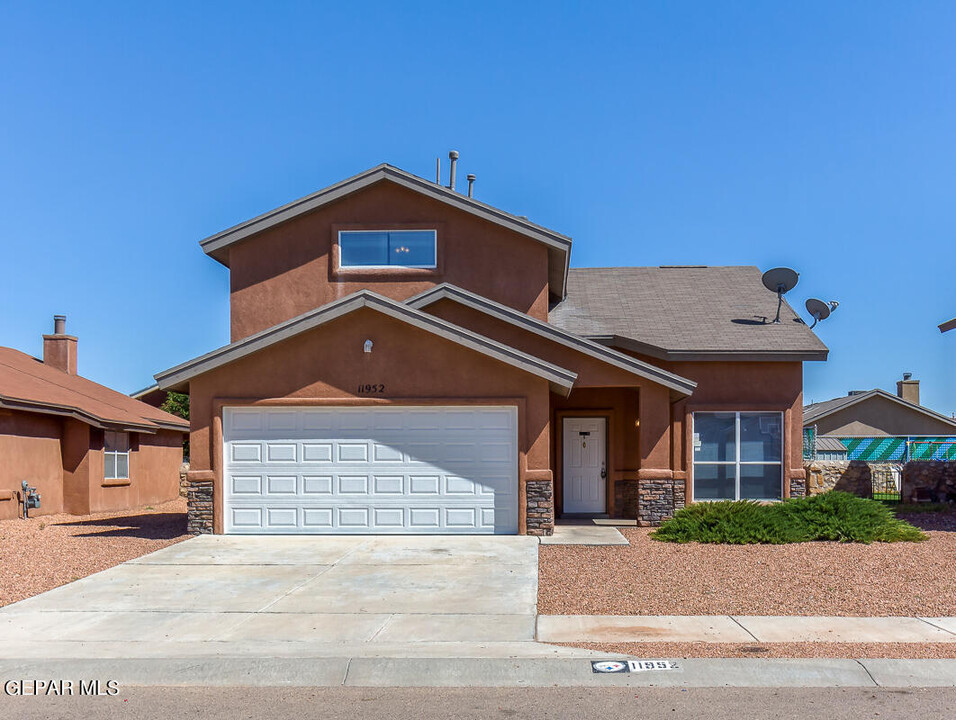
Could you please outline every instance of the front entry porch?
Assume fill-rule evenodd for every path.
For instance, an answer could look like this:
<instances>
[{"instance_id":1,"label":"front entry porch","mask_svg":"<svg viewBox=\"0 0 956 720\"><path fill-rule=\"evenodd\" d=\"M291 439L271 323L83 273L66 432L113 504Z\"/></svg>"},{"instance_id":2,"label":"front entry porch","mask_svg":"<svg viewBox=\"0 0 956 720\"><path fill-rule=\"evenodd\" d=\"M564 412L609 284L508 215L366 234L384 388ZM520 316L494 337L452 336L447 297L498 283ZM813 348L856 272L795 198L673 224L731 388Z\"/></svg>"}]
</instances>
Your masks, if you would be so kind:
<instances>
[{"instance_id":1,"label":"front entry porch","mask_svg":"<svg viewBox=\"0 0 956 720\"><path fill-rule=\"evenodd\" d=\"M685 472L673 469L682 462L680 414L675 412L667 389L649 385L645 387L577 387L565 398L551 393L552 434L552 467L554 471L554 516L561 521L604 518L612 524L616 519L654 526L685 504Z\"/></svg>"}]
</instances>

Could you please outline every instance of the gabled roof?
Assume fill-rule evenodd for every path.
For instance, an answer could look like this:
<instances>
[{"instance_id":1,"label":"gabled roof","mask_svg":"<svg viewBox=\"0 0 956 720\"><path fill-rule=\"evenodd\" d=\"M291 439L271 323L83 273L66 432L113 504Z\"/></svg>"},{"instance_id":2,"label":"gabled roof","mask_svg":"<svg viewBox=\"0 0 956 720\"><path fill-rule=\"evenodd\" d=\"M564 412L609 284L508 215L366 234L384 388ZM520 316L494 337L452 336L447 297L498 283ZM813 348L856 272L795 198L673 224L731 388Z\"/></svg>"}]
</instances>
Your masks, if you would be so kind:
<instances>
[{"instance_id":1,"label":"gabled roof","mask_svg":"<svg viewBox=\"0 0 956 720\"><path fill-rule=\"evenodd\" d=\"M340 199L345 196L382 181L392 182L528 237L543 244L548 248L549 264L549 284L551 295L560 298L565 295L571 244L571 238L531 222L526 218L511 214L388 164L380 165L201 240L200 244L205 253L228 267L228 247L272 227Z\"/></svg>"},{"instance_id":2,"label":"gabled roof","mask_svg":"<svg viewBox=\"0 0 956 720\"><path fill-rule=\"evenodd\" d=\"M881 389L875 389L868 391L811 404L804 407L804 426L810 425L837 412L876 397L880 397L894 402L909 409L950 425L956 428L956 420L919 405L907 401Z\"/></svg>"},{"instance_id":3,"label":"gabled roof","mask_svg":"<svg viewBox=\"0 0 956 720\"><path fill-rule=\"evenodd\" d=\"M405 301L407 305L420 309L445 299L459 303L535 334L622 369L639 377L665 386L681 396L689 396L696 386L695 382L566 331L514 309L448 283L442 283Z\"/></svg>"},{"instance_id":4,"label":"gabled roof","mask_svg":"<svg viewBox=\"0 0 956 720\"><path fill-rule=\"evenodd\" d=\"M95 427L151 433L166 429L188 432L189 422L80 376L70 374L49 366L29 355L11 348L0 347L0 407L31 412L76 418Z\"/></svg>"},{"instance_id":5,"label":"gabled roof","mask_svg":"<svg viewBox=\"0 0 956 720\"><path fill-rule=\"evenodd\" d=\"M368 290L362 290L275 326L225 346L154 376L162 389L180 389L194 377L344 316L362 308L369 308L547 380L554 391L567 397L577 376L574 372L552 364Z\"/></svg>"},{"instance_id":6,"label":"gabled roof","mask_svg":"<svg viewBox=\"0 0 956 720\"><path fill-rule=\"evenodd\" d=\"M772 324L777 304L775 295L762 286L760 269L750 266L712 267L665 267L572 268L569 273L567 297L551 309L549 322L571 333L666 360L826 360L828 349L784 301L780 324Z\"/></svg>"}]
</instances>

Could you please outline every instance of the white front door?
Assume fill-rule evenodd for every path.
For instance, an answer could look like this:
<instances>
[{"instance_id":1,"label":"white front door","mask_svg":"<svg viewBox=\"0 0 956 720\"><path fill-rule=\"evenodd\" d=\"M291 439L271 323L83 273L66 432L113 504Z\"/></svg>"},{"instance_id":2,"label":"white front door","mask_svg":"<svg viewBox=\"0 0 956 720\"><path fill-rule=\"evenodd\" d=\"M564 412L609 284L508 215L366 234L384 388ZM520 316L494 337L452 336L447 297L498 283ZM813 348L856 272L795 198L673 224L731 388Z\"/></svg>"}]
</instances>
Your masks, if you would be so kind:
<instances>
[{"instance_id":1,"label":"white front door","mask_svg":"<svg viewBox=\"0 0 956 720\"><path fill-rule=\"evenodd\" d=\"M589 513L598 514L607 512L606 499L606 418L565 418L563 424L563 513Z\"/></svg>"},{"instance_id":2,"label":"white front door","mask_svg":"<svg viewBox=\"0 0 956 720\"><path fill-rule=\"evenodd\" d=\"M225 533L371 534L375 533L512 534L518 531L518 484L517 409L509 406L413 407L252 407L226 407L223 412Z\"/></svg>"}]
</instances>

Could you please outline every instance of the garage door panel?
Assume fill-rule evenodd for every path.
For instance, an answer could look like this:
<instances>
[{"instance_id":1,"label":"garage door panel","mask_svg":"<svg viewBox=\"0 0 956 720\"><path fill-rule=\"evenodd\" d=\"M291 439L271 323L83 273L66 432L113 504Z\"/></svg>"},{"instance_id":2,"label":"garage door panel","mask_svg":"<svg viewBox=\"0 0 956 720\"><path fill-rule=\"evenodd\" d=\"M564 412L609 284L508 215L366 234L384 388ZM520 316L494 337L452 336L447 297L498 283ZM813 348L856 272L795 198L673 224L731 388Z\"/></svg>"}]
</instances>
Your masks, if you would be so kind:
<instances>
[{"instance_id":1,"label":"garage door panel","mask_svg":"<svg viewBox=\"0 0 956 720\"><path fill-rule=\"evenodd\" d=\"M378 495L404 495L405 489L405 476L401 475L379 475L377 474L373 476L373 494Z\"/></svg>"},{"instance_id":2,"label":"garage door panel","mask_svg":"<svg viewBox=\"0 0 956 720\"><path fill-rule=\"evenodd\" d=\"M234 442L231 447L231 462L237 464L246 463L262 463L262 445L258 442Z\"/></svg>"},{"instance_id":3,"label":"garage door panel","mask_svg":"<svg viewBox=\"0 0 956 720\"><path fill-rule=\"evenodd\" d=\"M262 476L240 475L232 475L230 479L232 487L232 493L236 495L250 495L257 496L262 493Z\"/></svg>"},{"instance_id":4,"label":"garage door panel","mask_svg":"<svg viewBox=\"0 0 956 720\"><path fill-rule=\"evenodd\" d=\"M242 533L512 533L517 531L517 453L515 408L254 408L225 408L223 420L226 468L226 532Z\"/></svg>"},{"instance_id":5,"label":"garage door panel","mask_svg":"<svg viewBox=\"0 0 956 720\"><path fill-rule=\"evenodd\" d=\"M314 475L304 475L303 478L302 490L304 495L333 495L333 486L334 480L332 475L326 475L322 476Z\"/></svg>"},{"instance_id":6,"label":"garage door panel","mask_svg":"<svg viewBox=\"0 0 956 720\"><path fill-rule=\"evenodd\" d=\"M405 454L401 448L382 443L374 443L372 457L374 463L403 463L405 459Z\"/></svg>"},{"instance_id":7,"label":"garage door panel","mask_svg":"<svg viewBox=\"0 0 956 720\"><path fill-rule=\"evenodd\" d=\"M318 443L303 442L302 447L302 460L306 463L331 463L333 456L333 446L332 442Z\"/></svg>"}]
</instances>

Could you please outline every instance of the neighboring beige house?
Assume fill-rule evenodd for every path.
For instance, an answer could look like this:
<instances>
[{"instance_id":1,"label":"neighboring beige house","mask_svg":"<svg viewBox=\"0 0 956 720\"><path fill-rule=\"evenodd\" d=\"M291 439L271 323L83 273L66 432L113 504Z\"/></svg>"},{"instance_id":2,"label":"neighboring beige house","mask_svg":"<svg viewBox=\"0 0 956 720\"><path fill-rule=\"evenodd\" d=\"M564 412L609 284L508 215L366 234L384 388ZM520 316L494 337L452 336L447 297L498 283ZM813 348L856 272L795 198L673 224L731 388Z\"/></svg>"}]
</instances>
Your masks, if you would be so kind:
<instances>
[{"instance_id":1,"label":"neighboring beige house","mask_svg":"<svg viewBox=\"0 0 956 720\"><path fill-rule=\"evenodd\" d=\"M846 396L804 406L804 427L816 426L817 436L854 437L930 436L956 436L956 420L921 406L919 402L919 382L906 373L898 383L896 396L879 389L864 391L852 391Z\"/></svg>"}]
</instances>

